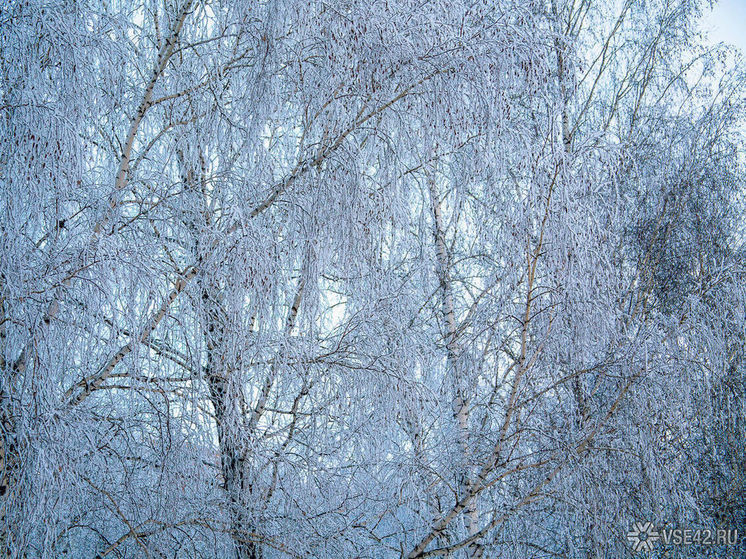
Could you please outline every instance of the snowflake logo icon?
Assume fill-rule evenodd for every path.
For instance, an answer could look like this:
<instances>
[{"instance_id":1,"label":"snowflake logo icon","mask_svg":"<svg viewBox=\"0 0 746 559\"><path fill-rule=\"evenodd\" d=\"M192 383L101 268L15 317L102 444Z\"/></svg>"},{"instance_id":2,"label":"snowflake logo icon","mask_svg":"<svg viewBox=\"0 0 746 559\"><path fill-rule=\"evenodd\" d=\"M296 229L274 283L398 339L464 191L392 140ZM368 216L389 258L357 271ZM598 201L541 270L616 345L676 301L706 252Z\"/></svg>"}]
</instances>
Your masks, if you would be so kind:
<instances>
[{"instance_id":1,"label":"snowflake logo icon","mask_svg":"<svg viewBox=\"0 0 746 559\"><path fill-rule=\"evenodd\" d=\"M660 538L659 534L651 522L635 522L626 537L632 544L634 551L652 551L654 543Z\"/></svg>"}]
</instances>

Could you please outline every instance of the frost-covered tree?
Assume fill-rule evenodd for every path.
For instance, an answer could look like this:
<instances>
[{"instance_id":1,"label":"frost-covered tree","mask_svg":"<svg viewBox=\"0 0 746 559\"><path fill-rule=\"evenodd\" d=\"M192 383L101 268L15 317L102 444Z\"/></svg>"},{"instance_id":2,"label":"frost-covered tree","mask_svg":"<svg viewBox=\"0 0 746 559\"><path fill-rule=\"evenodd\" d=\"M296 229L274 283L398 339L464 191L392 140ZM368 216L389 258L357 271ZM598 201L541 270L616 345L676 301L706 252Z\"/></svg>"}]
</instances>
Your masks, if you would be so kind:
<instances>
[{"instance_id":1,"label":"frost-covered tree","mask_svg":"<svg viewBox=\"0 0 746 559\"><path fill-rule=\"evenodd\" d=\"M693 2L497 1L300 1L230 2L217 0L90 2L5 2L0 8L0 188L0 352L1 472L0 548L17 557L425 557L626 556L626 531L633 520L732 527L743 522L744 332L742 170L743 77L721 50L704 51L693 32L699 6Z\"/></svg>"}]
</instances>

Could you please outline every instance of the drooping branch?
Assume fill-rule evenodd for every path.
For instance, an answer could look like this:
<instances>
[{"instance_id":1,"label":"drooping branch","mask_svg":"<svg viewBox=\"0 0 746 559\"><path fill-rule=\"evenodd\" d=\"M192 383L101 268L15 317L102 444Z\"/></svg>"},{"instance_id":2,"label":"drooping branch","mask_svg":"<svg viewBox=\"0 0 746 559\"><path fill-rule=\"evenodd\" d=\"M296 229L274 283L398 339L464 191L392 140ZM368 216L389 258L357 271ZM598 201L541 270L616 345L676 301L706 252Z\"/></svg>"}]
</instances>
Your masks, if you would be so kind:
<instances>
[{"instance_id":1,"label":"drooping branch","mask_svg":"<svg viewBox=\"0 0 746 559\"><path fill-rule=\"evenodd\" d=\"M157 311L150 319L139 335L124 346L94 375L84 378L66 391L65 398L70 405L77 405L81 403L97 389L101 387L117 366L131 352L137 344L145 342L153 331L168 313L170 307L192 278L196 276L198 271L197 267L191 266L175 282L172 289ZM76 393L77 388L81 391Z\"/></svg>"}]
</instances>

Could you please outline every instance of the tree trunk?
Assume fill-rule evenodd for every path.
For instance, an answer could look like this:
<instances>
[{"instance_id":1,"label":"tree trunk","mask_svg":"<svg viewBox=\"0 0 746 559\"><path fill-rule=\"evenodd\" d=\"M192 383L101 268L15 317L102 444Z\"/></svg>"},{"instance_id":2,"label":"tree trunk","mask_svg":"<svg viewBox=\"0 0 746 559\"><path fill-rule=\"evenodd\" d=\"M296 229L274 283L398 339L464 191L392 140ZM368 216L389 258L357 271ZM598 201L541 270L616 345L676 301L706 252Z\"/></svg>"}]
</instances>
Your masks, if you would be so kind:
<instances>
[{"instance_id":1,"label":"tree trunk","mask_svg":"<svg viewBox=\"0 0 746 559\"><path fill-rule=\"evenodd\" d=\"M230 510L231 534L234 541L236 559L259 559L263 556L260 544L256 541L258 537L255 529L248 517L246 509L241 497L251 493L251 488L246 478L246 451L229 428L233 404L231 391L229 385L234 369L227 361L225 353L226 331L220 319L221 311L219 295L217 287L202 287L202 298L206 305L205 334L207 346L207 369L205 375L211 402L214 409L221 461L221 472L223 477Z\"/></svg>"},{"instance_id":2,"label":"tree trunk","mask_svg":"<svg viewBox=\"0 0 746 559\"><path fill-rule=\"evenodd\" d=\"M446 328L446 347L448 368L452 390L452 409L455 422L459 452L459 499L470 493L472 487L469 444L468 440L469 426L470 404L464 379L458 363L459 349L457 340L458 328L455 315L452 286L450 276L450 258L445 240L445 233L440 200L434 176L428 180L433 218L437 266L436 265L442 299L441 305ZM465 522L468 536L473 536L479 532L479 512L476 499L471 499L465 511ZM483 553L483 547L477 541L468 546L468 557L479 558Z\"/></svg>"}]
</instances>

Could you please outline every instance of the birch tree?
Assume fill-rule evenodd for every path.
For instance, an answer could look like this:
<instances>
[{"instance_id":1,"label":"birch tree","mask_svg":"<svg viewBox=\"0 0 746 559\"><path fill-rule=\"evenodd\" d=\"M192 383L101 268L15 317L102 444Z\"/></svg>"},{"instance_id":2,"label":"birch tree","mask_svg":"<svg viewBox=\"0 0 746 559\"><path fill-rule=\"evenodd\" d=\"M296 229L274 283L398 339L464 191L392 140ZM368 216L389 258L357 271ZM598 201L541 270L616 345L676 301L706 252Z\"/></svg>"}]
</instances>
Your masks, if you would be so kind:
<instances>
[{"instance_id":1,"label":"birch tree","mask_svg":"<svg viewBox=\"0 0 746 559\"><path fill-rule=\"evenodd\" d=\"M12 557L361 557L626 556L626 530L634 520L708 525L742 523L743 345L742 154L743 76L722 51L702 48L694 32L699 6L692 2L493 1L249 2L143 0L139 2L7 2L0 7L2 244L0 271L2 547Z\"/></svg>"}]
</instances>

